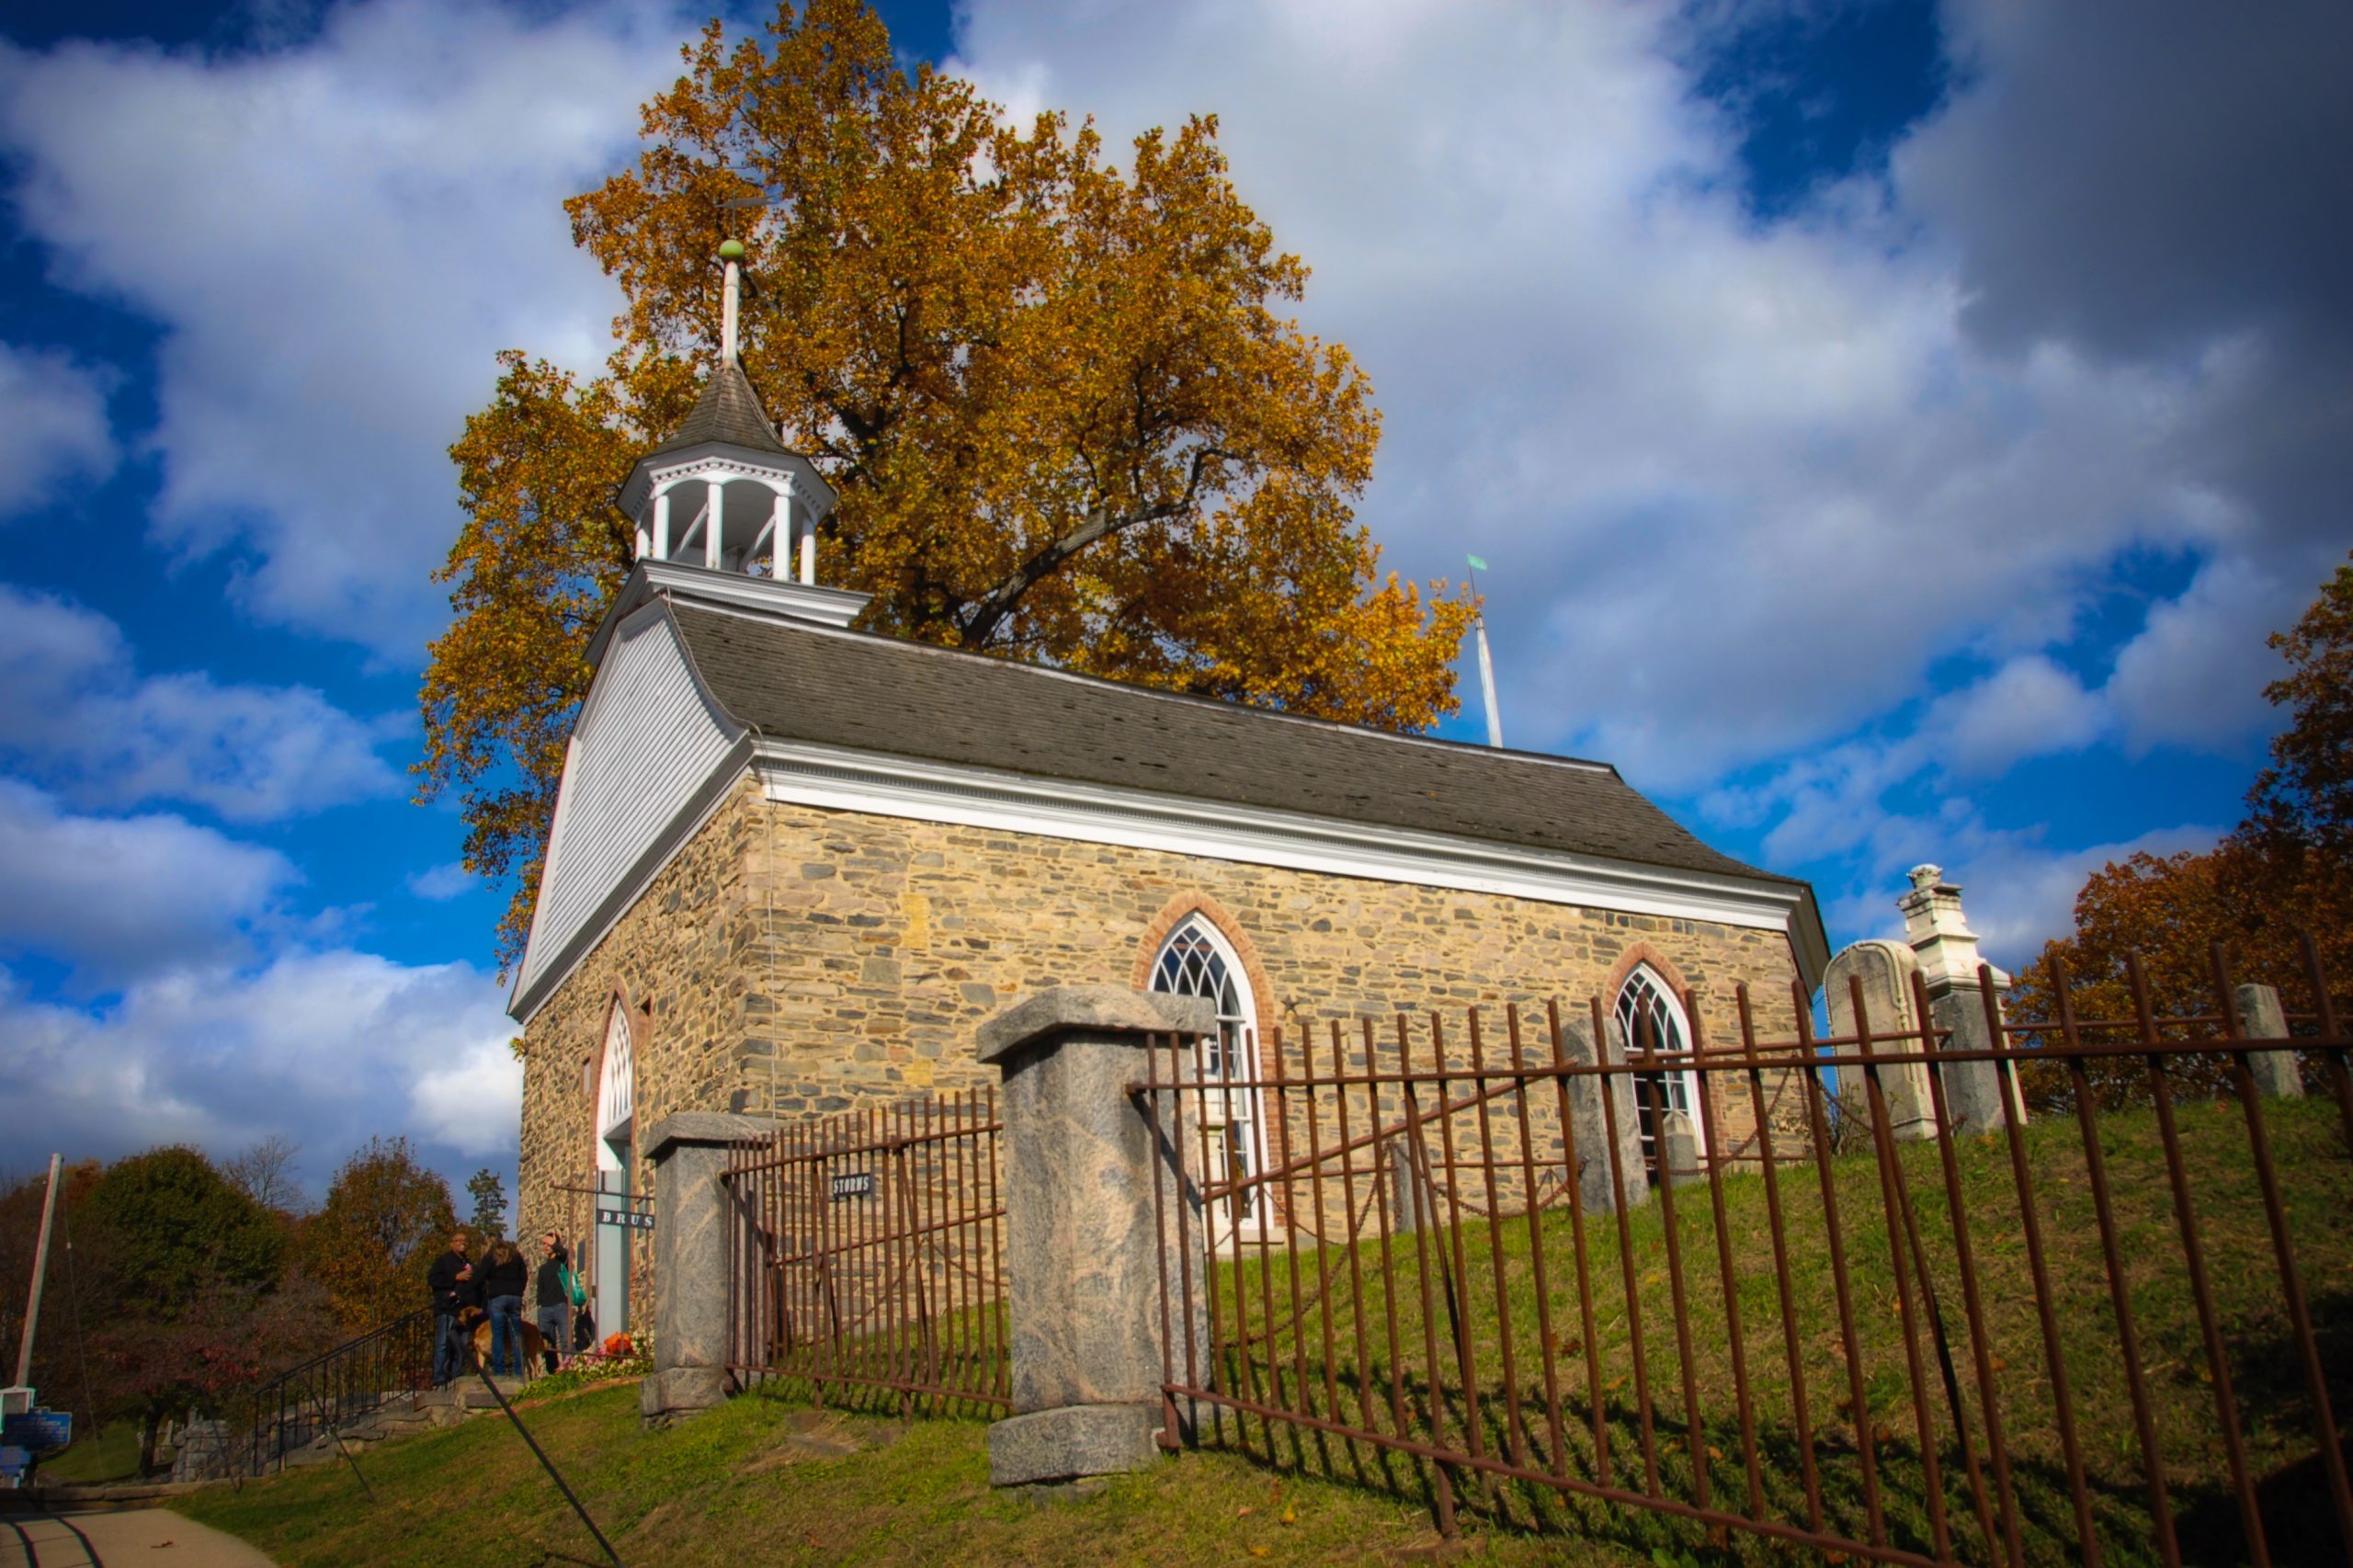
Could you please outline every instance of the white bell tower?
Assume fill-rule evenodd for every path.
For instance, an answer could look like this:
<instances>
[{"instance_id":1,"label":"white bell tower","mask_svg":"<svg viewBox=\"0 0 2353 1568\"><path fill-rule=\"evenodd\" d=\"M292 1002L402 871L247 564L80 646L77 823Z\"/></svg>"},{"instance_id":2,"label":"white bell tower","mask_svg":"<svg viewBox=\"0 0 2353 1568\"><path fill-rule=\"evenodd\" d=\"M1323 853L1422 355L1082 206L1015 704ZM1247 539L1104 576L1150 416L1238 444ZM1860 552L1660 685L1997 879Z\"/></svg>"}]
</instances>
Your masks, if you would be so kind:
<instances>
[{"instance_id":1,"label":"white bell tower","mask_svg":"<svg viewBox=\"0 0 2353 1568\"><path fill-rule=\"evenodd\" d=\"M636 523L634 560L700 566L709 570L812 585L816 582L816 528L835 504L835 493L809 460L783 446L739 363L737 343L743 244L731 239L719 247L724 273L721 361L689 415L668 439L639 460L620 491L618 504Z\"/></svg>"}]
</instances>

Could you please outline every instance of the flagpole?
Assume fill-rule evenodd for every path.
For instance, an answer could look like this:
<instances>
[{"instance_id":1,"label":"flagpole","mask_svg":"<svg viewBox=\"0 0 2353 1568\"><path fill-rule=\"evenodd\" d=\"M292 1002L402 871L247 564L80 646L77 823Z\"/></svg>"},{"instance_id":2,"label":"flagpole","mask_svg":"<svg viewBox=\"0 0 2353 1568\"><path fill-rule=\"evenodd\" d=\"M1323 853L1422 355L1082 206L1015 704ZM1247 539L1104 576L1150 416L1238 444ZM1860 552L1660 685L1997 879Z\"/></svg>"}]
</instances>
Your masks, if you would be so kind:
<instances>
[{"instance_id":1,"label":"flagpole","mask_svg":"<svg viewBox=\"0 0 2353 1568\"><path fill-rule=\"evenodd\" d=\"M53 1153L50 1160L47 1188L35 1252L28 1308L16 1366L16 1387L28 1387L48 1255L57 1199L62 1155Z\"/></svg>"},{"instance_id":2,"label":"flagpole","mask_svg":"<svg viewBox=\"0 0 2353 1568\"><path fill-rule=\"evenodd\" d=\"M1483 698L1488 745L1501 749L1504 744L1495 676L1483 606L1473 623ZM1487 564L1478 556L1467 556L1474 596L1477 592L1477 572Z\"/></svg>"}]
</instances>

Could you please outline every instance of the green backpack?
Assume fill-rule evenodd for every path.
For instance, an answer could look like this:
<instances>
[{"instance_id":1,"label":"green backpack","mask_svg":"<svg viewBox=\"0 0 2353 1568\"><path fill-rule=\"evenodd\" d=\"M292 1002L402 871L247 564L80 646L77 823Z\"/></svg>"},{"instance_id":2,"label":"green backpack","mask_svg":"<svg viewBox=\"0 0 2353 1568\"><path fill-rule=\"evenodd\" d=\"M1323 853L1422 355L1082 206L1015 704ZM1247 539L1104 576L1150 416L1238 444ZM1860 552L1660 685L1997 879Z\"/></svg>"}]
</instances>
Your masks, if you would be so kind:
<instances>
[{"instance_id":1,"label":"green backpack","mask_svg":"<svg viewBox=\"0 0 2353 1568\"><path fill-rule=\"evenodd\" d=\"M572 1306L578 1310L585 1305L586 1294L578 1276L568 1265L560 1266L560 1282Z\"/></svg>"}]
</instances>

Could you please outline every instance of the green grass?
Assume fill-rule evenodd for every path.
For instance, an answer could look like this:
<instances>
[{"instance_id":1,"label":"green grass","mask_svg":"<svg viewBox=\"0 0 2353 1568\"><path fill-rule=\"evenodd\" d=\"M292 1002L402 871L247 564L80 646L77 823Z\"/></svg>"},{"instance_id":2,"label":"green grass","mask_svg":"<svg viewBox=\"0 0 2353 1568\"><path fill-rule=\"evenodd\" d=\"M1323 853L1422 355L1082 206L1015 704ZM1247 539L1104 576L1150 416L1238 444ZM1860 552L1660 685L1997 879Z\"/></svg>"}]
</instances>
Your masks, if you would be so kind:
<instances>
[{"instance_id":1,"label":"green grass","mask_svg":"<svg viewBox=\"0 0 2353 1568\"><path fill-rule=\"evenodd\" d=\"M1160 1564L1411 1561L1440 1547L1426 1507L1357 1486L1276 1475L1235 1454L1190 1454L1111 1482L1097 1495L1048 1506L988 1486L984 1421L948 1417L909 1422L815 1410L800 1403L755 1393L666 1431L641 1431L634 1386L578 1393L525 1412L526 1418L630 1568L847 1562L878 1564L1042 1562ZM184 1497L175 1507L255 1543L285 1565L443 1568L449 1562L601 1562L601 1555L506 1421L482 1416L462 1426L392 1442L359 1457L374 1503L345 1466L322 1466ZM1677 1539L1644 1527L1610 1540L1562 1542L1501 1528L1478 1528L1449 1562L1628 1565L1650 1562L1651 1543Z\"/></svg>"},{"instance_id":2,"label":"green grass","mask_svg":"<svg viewBox=\"0 0 2353 1568\"><path fill-rule=\"evenodd\" d=\"M748 1397L670 1432L639 1432L633 1388L591 1391L526 1412L631 1563L857 1561L1344 1561L1418 1556L1435 1551L1433 1471L1405 1453L1229 1414L1204 1423L1204 1448L1067 1506L1042 1508L987 1487L983 1418L947 1415L902 1422L873 1394L862 1414L824 1413L773 1393ZM1289 1259L1219 1266L1220 1323L1232 1338L1237 1294L1247 1301L1251 1350L1222 1346L1224 1385L1359 1422L1368 1399L1383 1431L1402 1402L1407 1436L1506 1454L1588 1481L1599 1475L1569 1213L1552 1208L1537 1225L1550 1277L1541 1315L1527 1219L1470 1220L1392 1244L1393 1301L1373 1241L1301 1253L1296 1273L1305 1333L1293 1323ZM324 1468L200 1497L190 1510L294 1563L424 1563L485 1550L567 1562L597 1555L509 1428L488 1420L369 1452L362 1460L381 1499L368 1506L347 1471ZM1638 1400L1616 1223L1588 1218L1586 1253L1602 1426L1619 1486L1647 1487L1646 1425L1662 1495L1690 1500L1703 1471L1717 1506L1745 1511L1747 1485L1713 1206L1704 1183L1675 1193L1690 1358L1677 1344L1664 1204L1639 1210L1627 1223L1649 1378ZM2304 1391L2239 1110L2199 1103L2177 1113L2210 1278L2277 1561L2332 1558ZM2100 1122L2120 1256L2173 1510L2190 1562L2238 1561L2236 1516L2154 1118L2120 1113ZM2151 1513L2081 1142L2072 1119L2043 1119L2026 1139L2095 1528L2111 1562L2153 1562ZM1872 1448L1890 1544L1931 1551L1925 1451L1937 1453L1956 1554L1987 1562L1931 1336L1915 1322L1934 1447L1919 1443L1879 1166L1870 1153L1833 1162ZM1973 1140L1957 1151L1995 1397L2029 1561L2075 1562L2076 1526L2006 1143ZM1470 1561L1796 1562L1816 1555L1768 1540L1467 1471L1453 1475ZM2267 1107L2295 1251L2340 1412L2353 1403L2353 1172L2333 1104L2303 1101ZM1815 1170L1784 1166L1780 1188L1795 1331L1827 1528L1865 1538L1862 1465ZM1722 1200L1766 1517L1802 1525L1808 1515L1763 1179L1727 1176ZM1942 1171L1932 1144L1900 1151L1976 1456L1994 1482ZM1445 1301L1457 1277L1472 1362L1466 1395ZM1427 1256L1438 1351L1436 1379L1426 1352L1417 1258ZM1502 1378L1506 1328L1494 1279L1500 1256L1517 1381ZM1700 1465L1692 1464L1686 1387L1699 1406ZM1540 1330L1548 1318L1553 1343L1549 1384ZM1262 1337L1269 1301L1280 1332Z\"/></svg>"},{"instance_id":3,"label":"green grass","mask_svg":"<svg viewBox=\"0 0 2353 1568\"><path fill-rule=\"evenodd\" d=\"M1570 1214L1555 1207L1540 1222L1549 1288L1541 1314L1526 1217L1441 1227L1392 1243L1392 1298L1375 1242L1324 1248L1219 1267L1222 1386L1358 1426L1398 1431L1469 1447L1591 1482L1601 1477L1590 1391L1596 1381L1615 1483L1697 1502L1701 1468L1715 1506L1745 1513L1749 1496L1714 1209L1704 1182L1674 1193L1690 1361L1678 1343L1664 1204L1636 1210L1626 1226L1648 1378L1638 1378L1618 1228L1608 1217L1587 1219L1587 1278L1596 1325L1590 1360L1583 1337ZM2099 1128L2125 1280L2165 1479L2186 1543L2228 1554L2238 1536L2221 1428L2154 1113L2104 1116ZM2239 1108L2200 1103L2177 1111L2186 1167L2253 1475L2281 1474L2273 1494L2296 1490L2294 1465L2314 1454L2313 1426ZM2116 1562L2149 1559L2153 1514L2079 1131L2072 1117L2036 1121L2025 1138L2094 1525ZM1933 1550L1929 1499L1940 1492L1958 1551L1982 1560L1985 1551L1926 1314L1914 1320L1933 1443L1921 1444L1879 1164L1870 1153L1832 1162L1868 1422L1889 1541L1910 1551ZM2006 1143L1969 1140L1956 1149L1998 1415L2029 1557L2073 1562L2077 1528ZM1799 1165L1779 1173L1791 1310L1828 1528L1867 1540L1864 1470L1816 1169ZM2353 1169L2333 1103L2274 1102L2267 1110L2295 1254L2340 1411L2353 1400ZM1722 1198L1766 1517L1802 1525L1808 1515L1764 1179L1746 1174L1725 1178ZM1995 1487L1942 1168L1934 1144L1905 1144L1899 1152L1976 1458ZM1466 1477L1465 1504L1501 1523L1561 1531L1590 1530L1614 1512L1550 1488ZM1227 1415L1214 1436L1293 1472L1352 1476L1366 1459L1346 1441ZM1467 1380L1454 1346L1459 1314L1472 1346ZM1465 1289L1448 1306L1459 1244ZM1505 1302L1516 1379L1503 1376L1506 1321ZM2295 1536L2311 1522L2283 1516L2273 1528ZM1925 1453L1942 1466L1941 1487L1927 1485ZM1704 1465L1690 1459L1693 1406ZM1424 1278L1436 1319L1424 1334ZM1556 1347L1548 1386L1542 1333ZM1231 1342L1246 1324L1250 1354Z\"/></svg>"},{"instance_id":4,"label":"green grass","mask_svg":"<svg viewBox=\"0 0 2353 1568\"><path fill-rule=\"evenodd\" d=\"M136 1420L119 1419L107 1423L102 1436L92 1436L87 1422L76 1417L76 1439L63 1450L41 1461L38 1478L45 1483L82 1485L138 1479L139 1429Z\"/></svg>"}]
</instances>

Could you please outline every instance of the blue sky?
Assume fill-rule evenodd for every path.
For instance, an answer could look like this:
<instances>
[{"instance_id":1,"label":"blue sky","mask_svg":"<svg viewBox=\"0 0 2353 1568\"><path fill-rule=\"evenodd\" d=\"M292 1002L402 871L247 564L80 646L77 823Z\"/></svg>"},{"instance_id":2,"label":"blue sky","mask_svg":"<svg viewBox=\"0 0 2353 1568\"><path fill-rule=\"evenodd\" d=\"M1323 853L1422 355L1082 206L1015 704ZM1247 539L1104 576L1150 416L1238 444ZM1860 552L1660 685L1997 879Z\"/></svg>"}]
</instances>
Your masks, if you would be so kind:
<instances>
[{"instance_id":1,"label":"blue sky","mask_svg":"<svg viewBox=\"0 0 2353 1568\"><path fill-rule=\"evenodd\" d=\"M2353 303L2341 272L2353 238L2353 22L2341 6L2140 6L2128 30L2079 8L1990 0L1616 0L1567 6L1249 0L970 0L883 7L901 48L972 75L1000 103L1094 114L1112 136L1214 110L1244 195L1316 271L1302 322L1352 347L1378 388L1386 439L1361 515L1408 574L1458 574L1464 548L1483 555L1509 740L1612 761L1721 847L1816 882L1836 942L1886 932L1905 868L1933 858L1961 881L1991 956L2014 966L2059 929L2085 870L2130 849L2201 846L2232 824L2270 729L2265 633L2291 620L2353 538ZM461 875L455 814L406 803L423 645L447 614L428 579L459 520L445 449L511 345L586 369L600 358L616 296L570 244L558 202L631 156L637 103L668 77L702 6L392 0L156 5L18 0L0 30L0 1170L183 1138L225 1153L275 1131L295 1139L312 1188L369 1132L406 1132L449 1173L512 1162L515 1079L488 940L501 896Z\"/></svg>"}]
</instances>

